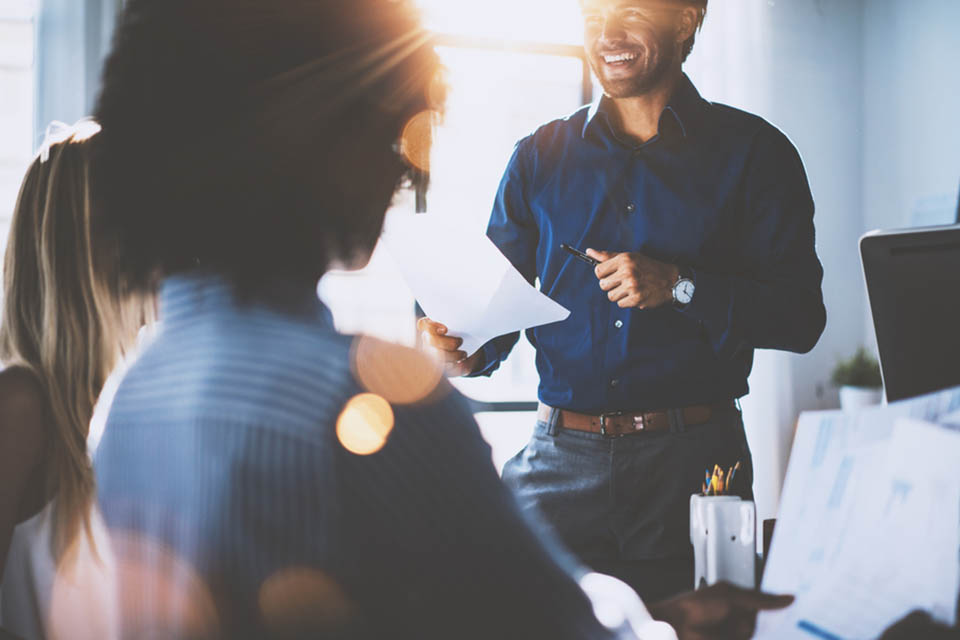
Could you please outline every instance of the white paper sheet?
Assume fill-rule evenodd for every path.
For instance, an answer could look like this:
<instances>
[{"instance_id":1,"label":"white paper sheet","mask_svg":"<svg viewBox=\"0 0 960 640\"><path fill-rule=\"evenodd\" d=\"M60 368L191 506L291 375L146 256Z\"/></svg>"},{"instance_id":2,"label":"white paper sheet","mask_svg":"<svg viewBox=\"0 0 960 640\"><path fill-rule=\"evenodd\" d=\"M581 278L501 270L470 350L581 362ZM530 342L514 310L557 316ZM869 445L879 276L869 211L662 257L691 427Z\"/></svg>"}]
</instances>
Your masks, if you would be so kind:
<instances>
[{"instance_id":1,"label":"white paper sheet","mask_svg":"<svg viewBox=\"0 0 960 640\"><path fill-rule=\"evenodd\" d=\"M873 481L867 492L859 496L849 528L859 535L848 535L827 580L816 586L797 610L799 628L824 631L828 635L846 639L876 638L889 626L914 609L923 609L944 624L953 626L960 578L960 479L955 471L960 456L960 433L924 422L901 420L897 424L880 466L873 470Z\"/></svg>"},{"instance_id":2,"label":"white paper sheet","mask_svg":"<svg viewBox=\"0 0 960 640\"><path fill-rule=\"evenodd\" d=\"M388 221L382 238L421 307L430 318L447 326L451 335L463 338L462 350L471 355L490 339L516 331L565 320L571 312L529 284L483 233L467 233L434 214L394 216Z\"/></svg>"},{"instance_id":3,"label":"white paper sheet","mask_svg":"<svg viewBox=\"0 0 960 640\"><path fill-rule=\"evenodd\" d=\"M905 602L896 598L908 594L911 607L933 611L937 593L956 600L955 570L959 570L960 537L954 544L952 536L957 536L960 511L960 479L948 481L943 491L956 492L956 501L942 513L954 524L936 525L947 538L916 552L902 541L922 530L899 519L880 528L882 535L875 537L880 519L878 501L888 496L891 479L908 472L918 487L932 486L928 476L916 477L916 472L933 472L937 465L926 465L926 449L944 449L944 457L935 452L931 456L943 460L960 455L960 445L941 444L941 433L948 443L960 443L960 435L942 427L931 427L936 435L910 434L917 444L901 447L900 430L918 430L915 422L893 428L902 418L920 418L933 421L960 408L960 388L882 407L875 407L854 413L834 412L807 413L801 416L781 500L780 511L762 586L765 591L796 594L797 602L786 610L759 615L756 638L784 640L819 637L849 639L874 637L861 634L867 626L845 626L842 621L859 620L873 628L891 622L883 617ZM939 580L933 592L924 594L916 589L900 590L901 584L892 582L890 594L877 585L883 571L894 571L906 580L912 575L920 575L928 583ZM855 598L865 584L876 591L866 614L857 608L866 603ZM939 570L929 569L930 556L923 553L940 554ZM944 569L941 556L949 552L953 564ZM950 496L937 494L937 503Z\"/></svg>"}]
</instances>

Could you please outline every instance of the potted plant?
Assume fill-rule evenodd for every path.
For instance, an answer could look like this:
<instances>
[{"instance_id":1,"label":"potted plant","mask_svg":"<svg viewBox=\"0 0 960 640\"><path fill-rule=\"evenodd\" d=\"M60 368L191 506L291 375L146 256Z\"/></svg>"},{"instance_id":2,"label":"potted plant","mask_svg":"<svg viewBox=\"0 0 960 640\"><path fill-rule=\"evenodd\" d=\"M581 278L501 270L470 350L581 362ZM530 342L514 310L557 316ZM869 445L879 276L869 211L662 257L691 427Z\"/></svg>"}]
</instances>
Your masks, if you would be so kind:
<instances>
[{"instance_id":1,"label":"potted plant","mask_svg":"<svg viewBox=\"0 0 960 640\"><path fill-rule=\"evenodd\" d=\"M845 410L880 404L882 400L882 378L879 363L865 348L861 347L852 357L837 364L832 375L833 384L840 388L840 395L841 407Z\"/></svg>"}]
</instances>

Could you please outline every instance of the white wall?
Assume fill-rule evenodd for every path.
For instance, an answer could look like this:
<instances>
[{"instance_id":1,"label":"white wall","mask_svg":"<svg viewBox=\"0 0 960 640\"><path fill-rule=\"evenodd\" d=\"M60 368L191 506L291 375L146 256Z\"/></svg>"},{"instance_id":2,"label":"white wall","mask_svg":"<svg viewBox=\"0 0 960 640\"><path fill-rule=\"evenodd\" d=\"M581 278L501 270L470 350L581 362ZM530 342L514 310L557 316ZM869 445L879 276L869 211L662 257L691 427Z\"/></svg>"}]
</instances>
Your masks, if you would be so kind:
<instances>
[{"instance_id":1,"label":"white wall","mask_svg":"<svg viewBox=\"0 0 960 640\"><path fill-rule=\"evenodd\" d=\"M784 131L793 140L804 160L817 208L818 251L825 268L824 292L828 315L828 326L818 346L806 356L760 350L751 379L751 394L744 402L745 421L754 456L758 516L765 519L775 514L796 418L800 411L836 405L836 392L828 385L829 372L838 357L849 353L863 341L865 302L857 255L857 239L862 232L861 81L861 5L859 1L792 0L788 1L726 0L710 3L707 22L687 67L690 75L705 97L759 114Z\"/></svg>"},{"instance_id":2,"label":"white wall","mask_svg":"<svg viewBox=\"0 0 960 640\"><path fill-rule=\"evenodd\" d=\"M863 146L864 168L863 195L865 227L870 228L887 228L921 224L947 223L955 216L960 172L960 0L870 0L864 3L864 30L863 53L866 63L864 81L864 129Z\"/></svg>"},{"instance_id":3,"label":"white wall","mask_svg":"<svg viewBox=\"0 0 960 640\"><path fill-rule=\"evenodd\" d=\"M115 19L122 5L122 0L43 0L37 3L37 68L35 134L35 146L39 145L49 122L57 120L70 124L91 113L98 92L102 62L110 46Z\"/></svg>"}]
</instances>

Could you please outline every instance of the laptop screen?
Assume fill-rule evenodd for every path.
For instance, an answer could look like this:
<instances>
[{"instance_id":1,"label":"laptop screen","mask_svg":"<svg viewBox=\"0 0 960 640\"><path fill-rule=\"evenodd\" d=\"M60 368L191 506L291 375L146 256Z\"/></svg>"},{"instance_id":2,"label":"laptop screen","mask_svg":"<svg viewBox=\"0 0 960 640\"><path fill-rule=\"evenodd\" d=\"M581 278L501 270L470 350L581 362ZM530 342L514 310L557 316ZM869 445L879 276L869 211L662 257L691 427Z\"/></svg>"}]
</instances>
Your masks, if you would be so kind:
<instances>
[{"instance_id":1,"label":"laptop screen","mask_svg":"<svg viewBox=\"0 0 960 640\"><path fill-rule=\"evenodd\" d=\"M888 233L884 232L867 235L861 241L861 254L868 293L877 339L886 395L889 402L960 385L960 224L956 226Z\"/></svg>"}]
</instances>

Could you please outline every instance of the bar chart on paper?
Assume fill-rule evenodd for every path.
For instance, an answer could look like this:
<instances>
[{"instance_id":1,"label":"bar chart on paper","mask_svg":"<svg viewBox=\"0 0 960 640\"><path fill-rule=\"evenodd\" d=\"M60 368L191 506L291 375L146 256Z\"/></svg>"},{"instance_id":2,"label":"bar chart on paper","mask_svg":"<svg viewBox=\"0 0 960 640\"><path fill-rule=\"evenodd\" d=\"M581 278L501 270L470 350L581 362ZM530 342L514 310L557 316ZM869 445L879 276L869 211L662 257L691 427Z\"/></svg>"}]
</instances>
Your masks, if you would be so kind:
<instances>
[{"instance_id":1,"label":"bar chart on paper","mask_svg":"<svg viewBox=\"0 0 960 640\"><path fill-rule=\"evenodd\" d=\"M760 614L755 638L785 640L864 640L878 637L886 627L914 609L923 609L945 624L953 624L960 581L960 479L955 470L960 454L960 431L917 419L937 422L960 404L960 390L951 390L888 406L873 408L856 414L837 412L807 413L801 419L793 450L776 531L763 583L763 590L797 595L796 603L786 610Z\"/></svg>"}]
</instances>

